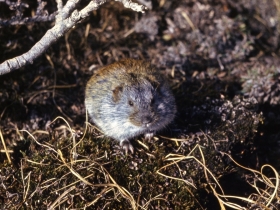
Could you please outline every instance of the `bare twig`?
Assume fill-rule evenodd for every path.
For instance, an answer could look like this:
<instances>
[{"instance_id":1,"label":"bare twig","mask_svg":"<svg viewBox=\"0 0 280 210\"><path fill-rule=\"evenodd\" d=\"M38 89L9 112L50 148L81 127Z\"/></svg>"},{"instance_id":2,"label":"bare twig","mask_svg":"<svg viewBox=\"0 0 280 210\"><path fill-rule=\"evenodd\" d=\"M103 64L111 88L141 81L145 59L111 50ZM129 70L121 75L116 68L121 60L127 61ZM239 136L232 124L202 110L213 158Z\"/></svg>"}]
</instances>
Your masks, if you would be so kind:
<instances>
[{"instance_id":1,"label":"bare twig","mask_svg":"<svg viewBox=\"0 0 280 210\"><path fill-rule=\"evenodd\" d=\"M16 2L12 2L8 0L0 0L0 2L6 3L7 7L8 5L10 10L14 10L16 11L16 15L10 19L6 20L4 20L0 19L0 28L3 27L14 25L22 25L30 23L41 22L53 21L57 12L55 12L49 15L47 10L43 10L47 4L46 2L41 0L37 0L38 5L37 6L35 14L33 17L23 17L23 13L26 8L29 8L29 5L19 0Z\"/></svg>"},{"instance_id":2,"label":"bare twig","mask_svg":"<svg viewBox=\"0 0 280 210\"><path fill-rule=\"evenodd\" d=\"M48 47L54 43L69 30L75 26L78 23L87 17L88 17L91 12L97 9L108 0L92 0L86 7L79 11L75 9L80 0L68 0L64 7L62 9L62 4L61 0L57 0L59 14L57 14L55 26L47 31L45 35L27 52L21 55L11 59L7 60L0 64L0 75L5 74L24 66L27 64L32 64L34 60L44 52ZM114 0L121 2L124 6L133 10L137 12L144 12L145 7L136 3L131 2L131 0Z\"/></svg>"}]
</instances>

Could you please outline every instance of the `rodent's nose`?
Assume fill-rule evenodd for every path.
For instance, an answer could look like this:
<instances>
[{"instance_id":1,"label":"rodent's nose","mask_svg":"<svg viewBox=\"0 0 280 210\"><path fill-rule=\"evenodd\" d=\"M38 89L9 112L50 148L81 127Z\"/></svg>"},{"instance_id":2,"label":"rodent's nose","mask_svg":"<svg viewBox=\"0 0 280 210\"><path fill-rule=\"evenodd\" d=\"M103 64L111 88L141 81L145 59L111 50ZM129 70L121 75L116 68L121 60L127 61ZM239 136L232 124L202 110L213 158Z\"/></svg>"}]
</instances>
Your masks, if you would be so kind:
<instances>
[{"instance_id":1,"label":"rodent's nose","mask_svg":"<svg viewBox=\"0 0 280 210\"><path fill-rule=\"evenodd\" d=\"M144 116L142 119L142 124L146 127L150 127L152 123L152 117L150 116Z\"/></svg>"}]
</instances>

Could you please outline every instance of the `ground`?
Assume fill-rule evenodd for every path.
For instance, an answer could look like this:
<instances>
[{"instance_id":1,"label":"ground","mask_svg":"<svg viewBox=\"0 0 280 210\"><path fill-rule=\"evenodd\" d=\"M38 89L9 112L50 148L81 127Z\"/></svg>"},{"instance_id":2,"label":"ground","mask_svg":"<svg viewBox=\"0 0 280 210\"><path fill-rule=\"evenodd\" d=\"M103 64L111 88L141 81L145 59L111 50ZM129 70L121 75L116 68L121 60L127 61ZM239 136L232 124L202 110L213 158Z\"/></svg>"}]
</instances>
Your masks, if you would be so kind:
<instances>
[{"instance_id":1,"label":"ground","mask_svg":"<svg viewBox=\"0 0 280 210\"><path fill-rule=\"evenodd\" d=\"M279 198L275 195L280 189L277 182L280 168L279 132L280 120L280 3L276 0L241 0L236 2L231 0L188 0L182 1L152 0L148 10L143 14L124 8L121 3L112 1L105 4L53 45L33 63L21 69L0 77L0 205L3 209L72 208L80 209L86 207L93 209L220 209L224 204L227 208L234 205L238 209L252 209L263 208L279 209ZM124 154L117 142L104 136L93 124L86 123L84 100L85 85L92 74L100 67L128 57L148 60L165 75L175 95L178 112L174 122L150 141L146 141L141 136L133 141L135 154ZM54 23L47 22L2 27L0 31L0 62L26 52L38 41ZM5 4L0 2L0 18L10 18L14 15ZM48 1L46 8L50 14L56 7L55 1ZM252 200L231 199L226 200L222 194L247 198ZM30 5L24 15L29 16L36 5L26 1Z\"/></svg>"}]
</instances>

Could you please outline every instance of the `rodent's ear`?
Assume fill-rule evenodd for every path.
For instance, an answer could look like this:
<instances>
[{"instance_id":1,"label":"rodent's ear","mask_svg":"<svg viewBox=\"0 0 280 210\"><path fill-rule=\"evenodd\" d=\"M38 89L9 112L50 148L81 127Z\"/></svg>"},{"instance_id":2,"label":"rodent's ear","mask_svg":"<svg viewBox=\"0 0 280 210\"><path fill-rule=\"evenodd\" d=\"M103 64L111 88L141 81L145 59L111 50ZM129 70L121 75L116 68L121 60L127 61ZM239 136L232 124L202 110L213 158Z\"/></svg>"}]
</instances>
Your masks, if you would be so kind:
<instances>
[{"instance_id":1,"label":"rodent's ear","mask_svg":"<svg viewBox=\"0 0 280 210\"><path fill-rule=\"evenodd\" d=\"M116 88L112 90L113 100L114 102L118 102L120 99L121 93L123 90L123 85L122 84L120 85L116 87L114 87Z\"/></svg>"}]
</instances>

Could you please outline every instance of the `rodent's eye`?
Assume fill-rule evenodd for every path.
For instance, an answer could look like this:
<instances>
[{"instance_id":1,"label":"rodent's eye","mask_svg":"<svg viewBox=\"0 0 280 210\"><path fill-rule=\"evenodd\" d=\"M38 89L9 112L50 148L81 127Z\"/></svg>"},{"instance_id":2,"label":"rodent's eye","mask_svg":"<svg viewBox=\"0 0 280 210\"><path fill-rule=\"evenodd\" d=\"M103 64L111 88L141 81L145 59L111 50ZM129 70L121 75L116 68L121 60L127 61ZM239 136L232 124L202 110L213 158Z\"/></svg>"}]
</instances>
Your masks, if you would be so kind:
<instances>
[{"instance_id":1,"label":"rodent's eye","mask_svg":"<svg viewBox=\"0 0 280 210\"><path fill-rule=\"evenodd\" d=\"M128 104L131 106L133 106L133 102L130 100L129 99Z\"/></svg>"},{"instance_id":2,"label":"rodent's eye","mask_svg":"<svg viewBox=\"0 0 280 210\"><path fill-rule=\"evenodd\" d=\"M151 100L151 105L154 104L155 100L153 97Z\"/></svg>"}]
</instances>

